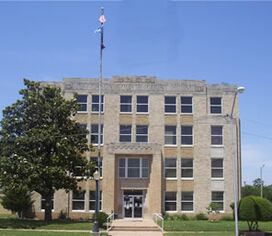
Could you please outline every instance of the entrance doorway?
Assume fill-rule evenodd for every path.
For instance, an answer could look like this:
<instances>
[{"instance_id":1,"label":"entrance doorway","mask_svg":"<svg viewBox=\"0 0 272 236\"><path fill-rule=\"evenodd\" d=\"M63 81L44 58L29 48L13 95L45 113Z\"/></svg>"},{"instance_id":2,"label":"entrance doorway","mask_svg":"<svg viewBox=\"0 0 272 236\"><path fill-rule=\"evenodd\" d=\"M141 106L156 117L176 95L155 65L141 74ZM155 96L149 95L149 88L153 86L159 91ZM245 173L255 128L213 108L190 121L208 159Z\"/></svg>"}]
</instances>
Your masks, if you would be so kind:
<instances>
[{"instance_id":1,"label":"entrance doorway","mask_svg":"<svg viewBox=\"0 0 272 236\"><path fill-rule=\"evenodd\" d=\"M141 190L124 190L123 195L123 214L124 218L142 218L143 216L143 191Z\"/></svg>"}]
</instances>

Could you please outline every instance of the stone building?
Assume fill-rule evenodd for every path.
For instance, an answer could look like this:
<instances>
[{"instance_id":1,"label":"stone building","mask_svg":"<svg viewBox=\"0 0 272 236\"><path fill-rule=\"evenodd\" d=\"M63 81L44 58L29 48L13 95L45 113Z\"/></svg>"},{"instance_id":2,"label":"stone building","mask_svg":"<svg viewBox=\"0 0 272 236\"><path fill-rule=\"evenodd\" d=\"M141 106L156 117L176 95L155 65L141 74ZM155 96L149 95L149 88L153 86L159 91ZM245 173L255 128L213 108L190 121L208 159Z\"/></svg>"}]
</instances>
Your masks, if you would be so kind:
<instances>
[{"instance_id":1,"label":"stone building","mask_svg":"<svg viewBox=\"0 0 272 236\"><path fill-rule=\"evenodd\" d=\"M115 77L103 80L102 91L102 131L101 142L102 169L100 202L102 211L109 213L114 212L121 218L134 218L149 217L154 213L160 213L164 212L194 214L202 212L207 213L206 209L211 202L218 203L222 212L231 213L230 205L233 201L233 183L234 179L233 158L237 161L238 169L238 187L240 192L241 173L240 169L240 130L236 95L237 87L232 85L224 84L208 84L204 81L182 80L160 80L153 77L138 76L134 77ZM71 98L77 92L80 108L75 118L81 125L86 125L91 134L87 136L90 143L94 143L94 151L87 153L85 157L96 162L97 156L98 124L98 79L66 78L61 82L49 83L61 87L65 98ZM72 218L88 218L95 208L95 180L87 180L79 183L80 191L67 193L59 191L54 194L53 214L57 218L62 210ZM43 217L43 198L36 193L34 207L37 217ZM229 117L234 107L233 118Z\"/></svg>"}]
</instances>

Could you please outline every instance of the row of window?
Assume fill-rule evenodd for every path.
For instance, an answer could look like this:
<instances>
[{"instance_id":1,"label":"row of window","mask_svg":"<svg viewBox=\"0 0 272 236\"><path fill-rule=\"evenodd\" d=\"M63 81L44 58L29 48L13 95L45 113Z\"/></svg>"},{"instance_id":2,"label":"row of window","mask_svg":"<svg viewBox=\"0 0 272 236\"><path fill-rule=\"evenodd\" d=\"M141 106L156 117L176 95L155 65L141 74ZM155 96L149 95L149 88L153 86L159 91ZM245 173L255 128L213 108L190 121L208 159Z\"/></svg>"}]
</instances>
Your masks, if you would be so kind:
<instances>
[{"instance_id":1,"label":"row of window","mask_svg":"<svg viewBox=\"0 0 272 236\"><path fill-rule=\"evenodd\" d=\"M87 192L83 191L74 191L72 194L72 210L79 211L84 211L86 208L85 203L85 199L87 199ZM95 191L89 191L89 210L91 211L95 211ZM42 195L41 200L41 210L44 210L45 208L45 199ZM100 197L99 208L101 211L102 203L102 193L100 190ZM52 199L52 211L54 208L54 196Z\"/></svg>"},{"instance_id":2,"label":"row of window","mask_svg":"<svg viewBox=\"0 0 272 236\"><path fill-rule=\"evenodd\" d=\"M191 114L193 113L193 96L180 96L180 113ZM136 113L149 113L149 97L140 95L136 97ZM164 96L164 113L177 113L177 101L176 96ZM132 99L133 99L131 95L120 95L120 112L125 113L132 113ZM222 97L210 97L210 114L222 114ZM79 106L78 109L79 112L88 112L87 104L88 106L88 95L77 95L77 102ZM91 111L96 113L99 112L99 95L92 95L92 100ZM104 112L104 95L101 95L101 112Z\"/></svg>"},{"instance_id":3,"label":"row of window","mask_svg":"<svg viewBox=\"0 0 272 236\"><path fill-rule=\"evenodd\" d=\"M164 205L164 210L167 212L173 212L180 211L189 212L193 212L194 210L194 192L192 191L182 191L180 195L180 199L179 201L181 202L180 206L181 206L179 210L177 207L177 192L165 192ZM224 211L224 192L222 191L212 191L211 194L211 202L214 203L218 204L219 209L220 211Z\"/></svg>"},{"instance_id":4,"label":"row of window","mask_svg":"<svg viewBox=\"0 0 272 236\"><path fill-rule=\"evenodd\" d=\"M181 125L181 145L194 145L193 130L193 125ZM177 145L177 126L173 126L167 125L164 132L164 141L165 145ZM211 126L211 145L223 145L223 126ZM132 142L132 125L120 125L119 130L119 142ZM136 142L143 142L147 143L148 139L149 127L146 125L136 125ZM98 124L91 124L91 144L98 144ZM103 130L104 128L102 123L101 128L100 144L103 144ZM86 123L84 126L87 127Z\"/></svg>"},{"instance_id":5,"label":"row of window","mask_svg":"<svg viewBox=\"0 0 272 236\"><path fill-rule=\"evenodd\" d=\"M181 172L180 174L181 178L193 178L194 176L193 158L182 158L181 160L180 167ZM165 178L172 178L176 179L177 177L177 164L178 160L175 158L166 158L164 164L164 174ZM223 178L223 169L224 171L223 164L223 158L212 158L211 161L211 178Z\"/></svg>"}]
</instances>

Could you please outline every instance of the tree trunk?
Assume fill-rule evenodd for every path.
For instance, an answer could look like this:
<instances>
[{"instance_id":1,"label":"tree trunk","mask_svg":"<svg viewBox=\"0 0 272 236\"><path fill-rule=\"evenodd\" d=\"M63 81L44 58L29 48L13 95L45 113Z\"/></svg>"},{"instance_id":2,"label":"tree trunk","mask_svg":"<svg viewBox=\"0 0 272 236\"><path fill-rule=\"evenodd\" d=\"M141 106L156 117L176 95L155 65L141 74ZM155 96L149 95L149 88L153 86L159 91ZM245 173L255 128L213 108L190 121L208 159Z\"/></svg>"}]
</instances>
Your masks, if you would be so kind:
<instances>
[{"instance_id":1,"label":"tree trunk","mask_svg":"<svg viewBox=\"0 0 272 236\"><path fill-rule=\"evenodd\" d=\"M45 209L44 220L45 222L49 222L52 221L52 199L53 193L52 195L50 194L49 194L45 196Z\"/></svg>"}]
</instances>

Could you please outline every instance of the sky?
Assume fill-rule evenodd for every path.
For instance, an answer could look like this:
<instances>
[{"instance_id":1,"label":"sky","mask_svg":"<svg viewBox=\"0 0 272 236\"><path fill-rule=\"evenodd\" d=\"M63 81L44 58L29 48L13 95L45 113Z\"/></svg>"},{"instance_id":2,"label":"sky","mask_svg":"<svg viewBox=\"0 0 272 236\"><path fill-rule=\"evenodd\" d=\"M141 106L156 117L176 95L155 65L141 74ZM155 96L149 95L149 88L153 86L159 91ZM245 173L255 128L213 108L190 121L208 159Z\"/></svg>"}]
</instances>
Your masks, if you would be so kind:
<instances>
[{"instance_id":1,"label":"sky","mask_svg":"<svg viewBox=\"0 0 272 236\"><path fill-rule=\"evenodd\" d=\"M99 35L93 32L99 27L98 18L100 14L100 7L104 6L106 20L105 27L104 76L109 78L113 75L151 75L163 79L181 79L204 80L208 83L228 83L246 87L246 91L240 95L240 115L242 127L242 175L243 181L250 185L254 179L260 176L260 168L264 163L263 176L265 185L272 184L272 127L271 123L272 111L271 107L272 97L271 89L272 59L272 1L183 1L145 0L79 1L0 1L0 110L16 101L19 97L18 92L23 86L23 78L39 81L60 81L65 77L89 77L94 78L99 76Z\"/></svg>"}]
</instances>

